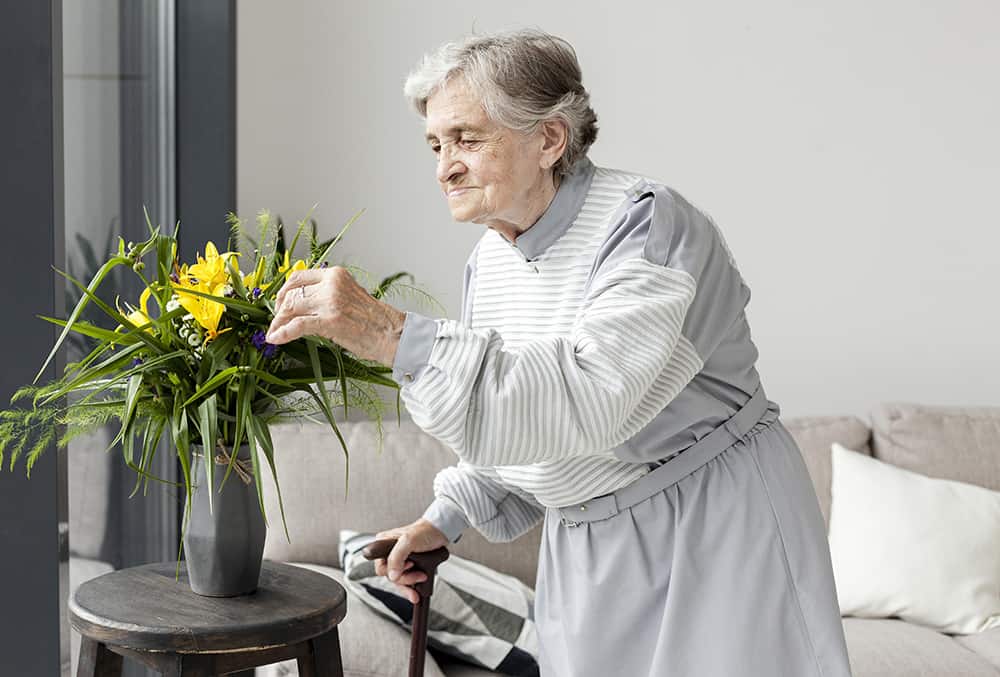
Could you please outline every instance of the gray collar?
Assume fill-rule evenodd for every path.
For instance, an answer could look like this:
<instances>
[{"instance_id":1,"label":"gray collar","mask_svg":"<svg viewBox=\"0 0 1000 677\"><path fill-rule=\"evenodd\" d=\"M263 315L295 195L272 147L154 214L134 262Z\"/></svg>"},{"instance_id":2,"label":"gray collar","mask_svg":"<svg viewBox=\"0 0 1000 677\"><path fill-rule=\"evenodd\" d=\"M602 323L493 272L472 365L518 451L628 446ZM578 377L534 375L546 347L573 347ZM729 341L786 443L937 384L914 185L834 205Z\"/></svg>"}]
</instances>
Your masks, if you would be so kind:
<instances>
[{"instance_id":1,"label":"gray collar","mask_svg":"<svg viewBox=\"0 0 1000 677\"><path fill-rule=\"evenodd\" d=\"M584 202L596 169L588 157L584 156L575 163L570 173L563 177L555 195L544 213L532 226L518 236L513 245L530 261L535 259L562 236L574 222Z\"/></svg>"}]
</instances>

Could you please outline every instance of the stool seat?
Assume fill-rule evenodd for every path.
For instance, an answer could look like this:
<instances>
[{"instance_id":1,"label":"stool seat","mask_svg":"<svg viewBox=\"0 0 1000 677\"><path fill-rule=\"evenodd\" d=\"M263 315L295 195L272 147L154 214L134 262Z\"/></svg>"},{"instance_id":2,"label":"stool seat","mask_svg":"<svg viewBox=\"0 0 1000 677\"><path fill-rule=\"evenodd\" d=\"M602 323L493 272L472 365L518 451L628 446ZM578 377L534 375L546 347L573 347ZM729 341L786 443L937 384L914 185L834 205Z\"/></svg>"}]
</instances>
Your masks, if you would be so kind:
<instances>
[{"instance_id":1,"label":"stool seat","mask_svg":"<svg viewBox=\"0 0 1000 677\"><path fill-rule=\"evenodd\" d=\"M336 627L347 614L346 590L334 580L316 572L278 562L264 561L257 591L237 597L214 598L196 594L190 589L185 564L181 562L179 578L175 578L177 562L157 563L115 571L83 583L69 602L70 623L82 635L80 674L113 674L120 670L120 656L130 656L167 674L222 674L222 670L241 669L294 657L302 663L316 662L322 655L336 653L330 674L341 674L339 644ZM95 666L110 662L112 671L105 673Z\"/></svg>"}]
</instances>

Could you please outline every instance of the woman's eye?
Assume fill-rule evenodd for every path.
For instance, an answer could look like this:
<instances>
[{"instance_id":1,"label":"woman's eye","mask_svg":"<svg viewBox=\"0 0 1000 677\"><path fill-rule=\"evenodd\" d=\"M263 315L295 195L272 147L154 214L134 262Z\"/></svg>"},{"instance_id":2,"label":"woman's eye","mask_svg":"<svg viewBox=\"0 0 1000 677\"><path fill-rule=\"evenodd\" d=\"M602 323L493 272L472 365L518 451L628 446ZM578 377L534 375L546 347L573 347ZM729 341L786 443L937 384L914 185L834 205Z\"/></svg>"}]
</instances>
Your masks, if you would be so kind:
<instances>
[{"instance_id":1,"label":"woman's eye","mask_svg":"<svg viewBox=\"0 0 1000 677\"><path fill-rule=\"evenodd\" d=\"M465 148L469 149L473 149L477 148L480 143L480 140L470 139L464 139L460 142Z\"/></svg>"},{"instance_id":2,"label":"woman's eye","mask_svg":"<svg viewBox=\"0 0 1000 677\"><path fill-rule=\"evenodd\" d=\"M433 145L435 146L431 146L431 149L434 154L438 154L440 151L440 146L439 146Z\"/></svg>"}]
</instances>

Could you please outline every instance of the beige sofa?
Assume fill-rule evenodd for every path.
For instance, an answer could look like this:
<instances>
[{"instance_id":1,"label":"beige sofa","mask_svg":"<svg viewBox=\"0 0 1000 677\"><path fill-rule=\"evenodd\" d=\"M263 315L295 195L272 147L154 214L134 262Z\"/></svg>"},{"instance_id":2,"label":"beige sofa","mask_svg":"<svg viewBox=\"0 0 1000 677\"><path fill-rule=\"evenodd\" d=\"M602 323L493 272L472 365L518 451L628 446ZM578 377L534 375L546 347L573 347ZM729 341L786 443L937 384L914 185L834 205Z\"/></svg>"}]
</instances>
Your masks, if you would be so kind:
<instances>
[{"instance_id":1,"label":"beige sofa","mask_svg":"<svg viewBox=\"0 0 1000 677\"><path fill-rule=\"evenodd\" d=\"M385 424L383 451L377 454L375 428L369 421L351 421L341 426L351 452L349 496L344 501L344 455L328 427L311 424L280 425L273 430L278 475L281 483L291 542L285 540L273 487L266 486L266 504L271 525L265 551L266 559L322 565L336 578L338 531L343 528L372 532L413 522L431 501L434 473L457 460L452 452L405 419L400 426L394 418ZM958 480L1000 491L1000 408L935 407L910 404L883 404L871 412L871 424L852 416L781 418L803 451L827 524L830 510L831 443L835 441L884 461L930 476ZM977 635L950 636L897 619L843 618L854 676L1000 677L1000 627ZM377 615L351 596L347 616L340 629L347 677L406 675L409 633ZM490 544L472 528L451 549L454 554L470 558L534 584L540 526L514 543ZM431 656L426 663L427 677L490 675L496 674ZM288 674L288 664L258 668L258 675Z\"/></svg>"}]
</instances>

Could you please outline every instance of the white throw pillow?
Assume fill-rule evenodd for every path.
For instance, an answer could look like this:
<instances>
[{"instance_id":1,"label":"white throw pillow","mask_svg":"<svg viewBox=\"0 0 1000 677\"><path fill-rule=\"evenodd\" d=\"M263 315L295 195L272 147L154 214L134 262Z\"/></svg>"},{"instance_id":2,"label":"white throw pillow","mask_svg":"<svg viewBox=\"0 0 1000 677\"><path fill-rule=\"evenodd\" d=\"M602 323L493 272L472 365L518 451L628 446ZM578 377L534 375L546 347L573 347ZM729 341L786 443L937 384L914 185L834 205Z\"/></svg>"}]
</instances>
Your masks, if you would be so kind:
<instances>
[{"instance_id":1,"label":"white throw pillow","mask_svg":"<svg viewBox=\"0 0 1000 677\"><path fill-rule=\"evenodd\" d=\"M841 615L880 618L896 617L949 634L971 634L1000 626L1000 493L967 483L933 478L891 465L833 443L829 542Z\"/></svg>"}]
</instances>

